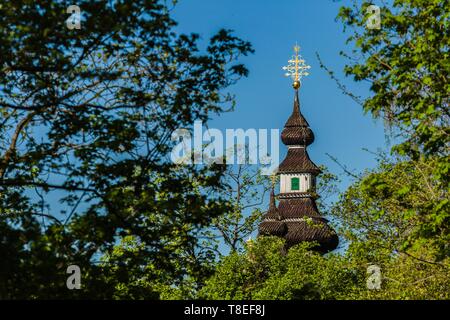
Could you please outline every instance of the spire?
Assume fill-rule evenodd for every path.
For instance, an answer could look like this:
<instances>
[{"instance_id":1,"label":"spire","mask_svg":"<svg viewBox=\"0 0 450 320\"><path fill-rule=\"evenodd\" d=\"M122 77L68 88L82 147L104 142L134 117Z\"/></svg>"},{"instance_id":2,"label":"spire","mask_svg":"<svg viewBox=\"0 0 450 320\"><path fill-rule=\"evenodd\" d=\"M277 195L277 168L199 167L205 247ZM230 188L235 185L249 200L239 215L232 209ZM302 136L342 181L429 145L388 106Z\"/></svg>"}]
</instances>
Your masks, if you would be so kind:
<instances>
[{"instance_id":1,"label":"spire","mask_svg":"<svg viewBox=\"0 0 450 320\"><path fill-rule=\"evenodd\" d=\"M295 90L293 111L290 117L289 117L281 134L281 138L282 142L286 145L293 145L308 146L314 142L314 133L310 128L308 123L300 111L300 106L298 94L298 90Z\"/></svg>"},{"instance_id":2,"label":"spire","mask_svg":"<svg viewBox=\"0 0 450 320\"><path fill-rule=\"evenodd\" d=\"M270 195L269 206L269 210L266 212L265 217L268 218L276 220L280 220L283 218L282 217L279 212L276 204L275 197L274 189L275 187L275 179L276 179L275 175L273 176L272 177L272 182Z\"/></svg>"},{"instance_id":3,"label":"spire","mask_svg":"<svg viewBox=\"0 0 450 320\"><path fill-rule=\"evenodd\" d=\"M269 208L272 209L276 209L275 199L274 190L273 184L272 187L270 195L270 201Z\"/></svg>"},{"instance_id":4,"label":"spire","mask_svg":"<svg viewBox=\"0 0 450 320\"><path fill-rule=\"evenodd\" d=\"M276 220L280 221L284 218L283 217L278 209L276 205L275 199L274 188L274 184L272 184L272 186L270 196L269 206L269 210L268 212L272 213L272 218L273 216Z\"/></svg>"},{"instance_id":5,"label":"spire","mask_svg":"<svg viewBox=\"0 0 450 320\"><path fill-rule=\"evenodd\" d=\"M308 123L300 111L299 93L298 92L301 85L301 78L310 74L306 70L310 70L310 66L305 64L305 60L299 55L300 48L297 44L294 48L295 54L288 62L288 65L282 69L289 71L285 74L294 80L293 86L295 91L293 110L291 115L287 121L280 137L285 145L296 145L307 146L314 142L314 135Z\"/></svg>"},{"instance_id":6,"label":"spire","mask_svg":"<svg viewBox=\"0 0 450 320\"><path fill-rule=\"evenodd\" d=\"M309 124L308 123L300 111L300 105L299 101L298 90L295 90L294 101L293 110L291 115L287 121L285 125L285 127L305 127L309 128Z\"/></svg>"}]
</instances>

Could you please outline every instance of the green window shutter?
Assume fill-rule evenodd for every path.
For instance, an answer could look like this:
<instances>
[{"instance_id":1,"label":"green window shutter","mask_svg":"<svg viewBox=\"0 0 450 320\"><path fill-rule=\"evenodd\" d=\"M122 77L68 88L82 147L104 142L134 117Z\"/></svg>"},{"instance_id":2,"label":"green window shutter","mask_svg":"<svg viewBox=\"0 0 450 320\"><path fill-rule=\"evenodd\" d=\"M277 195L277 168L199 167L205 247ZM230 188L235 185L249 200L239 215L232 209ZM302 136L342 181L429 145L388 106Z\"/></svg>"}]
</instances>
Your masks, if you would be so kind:
<instances>
[{"instance_id":1,"label":"green window shutter","mask_svg":"<svg viewBox=\"0 0 450 320\"><path fill-rule=\"evenodd\" d=\"M291 190L300 190L300 185L299 178L295 177L293 178L291 178Z\"/></svg>"}]
</instances>

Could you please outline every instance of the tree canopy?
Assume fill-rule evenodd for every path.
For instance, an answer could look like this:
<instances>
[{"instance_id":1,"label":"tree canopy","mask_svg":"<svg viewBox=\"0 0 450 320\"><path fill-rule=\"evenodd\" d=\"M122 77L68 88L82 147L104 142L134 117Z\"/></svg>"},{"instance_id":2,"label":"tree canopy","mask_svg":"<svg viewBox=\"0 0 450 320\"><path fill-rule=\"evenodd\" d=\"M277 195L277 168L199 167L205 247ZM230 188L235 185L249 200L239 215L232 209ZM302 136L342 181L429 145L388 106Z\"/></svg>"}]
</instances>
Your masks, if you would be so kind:
<instances>
[{"instance_id":1,"label":"tree canopy","mask_svg":"<svg viewBox=\"0 0 450 320\"><path fill-rule=\"evenodd\" d=\"M177 23L169 16L170 10L164 1L80 1L76 3L82 10L81 29L70 29L66 27L67 5L65 1L3 1L0 10L0 187L0 298L38 298L80 296L92 298L112 297L112 290L104 279L108 265L100 263L101 257L111 252L122 237L133 237L141 246L133 258L134 268L121 268L120 278L125 282L130 272L137 270L139 265L151 264L171 280L183 278L189 270L202 274L203 260L210 258L209 253L198 249L196 233L228 208L227 201L216 195L224 167L177 166L169 161L171 134L177 128L189 127L196 120L207 121L212 114L221 112L233 103L233 98L225 89L247 74L247 69L236 60L252 51L250 44L236 37L228 30L219 30L203 51L198 47L199 34L178 34L173 30ZM66 267L71 264L79 265L84 276L83 290L66 290ZM149 291L147 296L159 296Z\"/></svg>"},{"instance_id":2,"label":"tree canopy","mask_svg":"<svg viewBox=\"0 0 450 320\"><path fill-rule=\"evenodd\" d=\"M341 8L338 18L342 21L346 29L352 31L348 41L354 45L352 53L341 53L349 59L344 71L357 82L366 81L370 83L370 96L361 98L360 102L364 110L377 118L384 118L393 135L399 143L392 148L392 152L398 163L384 165L381 172L369 175L362 181L348 191L359 192L371 197L371 209L355 207L356 211L362 209L361 215L377 218L384 219L395 219L407 229L402 232L408 234L401 245L408 248L421 239L428 239L436 245L436 259L449 257L450 223L450 209L448 192L450 185L450 156L449 152L450 136L450 118L449 107L450 87L448 83L450 67L449 44L449 20L450 10L446 1L404 0L396 0L389 4L381 7L381 25L379 29L366 28L367 19L371 16L366 14L369 2Z\"/></svg>"}]
</instances>

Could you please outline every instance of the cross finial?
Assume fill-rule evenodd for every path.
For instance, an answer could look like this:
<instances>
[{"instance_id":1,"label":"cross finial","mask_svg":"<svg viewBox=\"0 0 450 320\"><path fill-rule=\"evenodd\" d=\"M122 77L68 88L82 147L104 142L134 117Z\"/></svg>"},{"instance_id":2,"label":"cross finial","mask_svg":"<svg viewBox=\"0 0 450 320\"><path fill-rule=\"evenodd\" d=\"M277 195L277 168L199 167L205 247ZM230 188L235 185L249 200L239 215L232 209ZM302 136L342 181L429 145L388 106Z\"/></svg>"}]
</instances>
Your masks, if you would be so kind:
<instances>
[{"instance_id":1,"label":"cross finial","mask_svg":"<svg viewBox=\"0 0 450 320\"><path fill-rule=\"evenodd\" d=\"M305 64L305 60L303 60L300 54L300 47L297 43L294 47L294 51L295 53L289 61L288 59L288 65L282 68L287 71L285 75L292 78L294 81L293 86L296 90L300 88L301 82L301 78L310 74L306 71L310 69L310 66Z\"/></svg>"}]
</instances>

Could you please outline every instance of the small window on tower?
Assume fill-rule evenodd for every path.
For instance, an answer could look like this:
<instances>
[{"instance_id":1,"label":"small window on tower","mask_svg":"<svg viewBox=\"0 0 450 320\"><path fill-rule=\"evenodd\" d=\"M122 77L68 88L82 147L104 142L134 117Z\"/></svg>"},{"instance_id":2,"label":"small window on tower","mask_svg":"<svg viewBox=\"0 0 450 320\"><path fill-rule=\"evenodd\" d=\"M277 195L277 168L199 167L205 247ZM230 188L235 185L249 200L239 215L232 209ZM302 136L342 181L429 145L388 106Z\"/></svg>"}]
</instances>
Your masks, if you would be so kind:
<instances>
[{"instance_id":1,"label":"small window on tower","mask_svg":"<svg viewBox=\"0 0 450 320\"><path fill-rule=\"evenodd\" d=\"M300 190L300 182L298 177L295 177L291 178L291 190L295 191L296 190Z\"/></svg>"}]
</instances>

